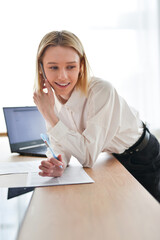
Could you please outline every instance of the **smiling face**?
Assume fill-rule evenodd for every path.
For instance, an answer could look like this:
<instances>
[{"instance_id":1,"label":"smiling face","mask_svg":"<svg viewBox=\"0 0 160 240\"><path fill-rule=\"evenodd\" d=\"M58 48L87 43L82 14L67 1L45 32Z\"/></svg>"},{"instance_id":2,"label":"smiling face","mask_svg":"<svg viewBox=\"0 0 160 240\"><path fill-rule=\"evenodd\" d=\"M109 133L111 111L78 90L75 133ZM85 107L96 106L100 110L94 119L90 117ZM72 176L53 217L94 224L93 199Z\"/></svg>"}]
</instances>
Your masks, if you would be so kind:
<instances>
[{"instance_id":1,"label":"smiling face","mask_svg":"<svg viewBox=\"0 0 160 240\"><path fill-rule=\"evenodd\" d=\"M58 46L54 47L50 46L45 52L42 61L44 69L47 79L54 90L56 95L59 99L63 99L66 101L68 100L78 80L78 76L80 71L80 58L77 52L73 49L69 47L64 47Z\"/></svg>"}]
</instances>

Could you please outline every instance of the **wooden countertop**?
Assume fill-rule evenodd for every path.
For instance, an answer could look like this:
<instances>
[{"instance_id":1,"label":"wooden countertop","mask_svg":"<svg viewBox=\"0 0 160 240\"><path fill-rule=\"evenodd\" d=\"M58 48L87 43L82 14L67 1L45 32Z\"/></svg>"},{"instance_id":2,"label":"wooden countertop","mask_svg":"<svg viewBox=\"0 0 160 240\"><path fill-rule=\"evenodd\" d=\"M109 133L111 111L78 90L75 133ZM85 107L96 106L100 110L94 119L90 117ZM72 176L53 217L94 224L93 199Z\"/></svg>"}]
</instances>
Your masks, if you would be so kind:
<instances>
[{"instance_id":1,"label":"wooden countertop","mask_svg":"<svg viewBox=\"0 0 160 240\"><path fill-rule=\"evenodd\" d=\"M17 240L26 240L30 239L37 240L73 240L107 240L160 240L160 234L159 226L160 218L160 205L134 178L116 159L106 154L101 154L96 163L92 169L86 168L84 169L96 183L88 184L57 186L36 188L33 194L33 196L19 233ZM7 137L1 137L0 142L1 156L0 161L25 161L33 158L20 156L17 154L10 154ZM11 178L8 177L8 181L21 181L21 177L17 174ZM3 177L7 178L7 176L0 176L0 181Z\"/></svg>"}]
</instances>

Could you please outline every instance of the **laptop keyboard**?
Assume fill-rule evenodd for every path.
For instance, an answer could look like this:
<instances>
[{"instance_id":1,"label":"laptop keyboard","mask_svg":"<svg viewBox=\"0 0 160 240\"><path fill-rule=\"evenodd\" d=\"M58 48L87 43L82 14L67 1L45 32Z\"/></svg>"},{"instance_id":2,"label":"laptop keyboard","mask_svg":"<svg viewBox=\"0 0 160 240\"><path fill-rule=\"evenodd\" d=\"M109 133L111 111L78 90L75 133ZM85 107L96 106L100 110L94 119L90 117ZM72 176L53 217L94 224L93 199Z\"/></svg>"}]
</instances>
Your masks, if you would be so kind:
<instances>
[{"instance_id":1,"label":"laptop keyboard","mask_svg":"<svg viewBox=\"0 0 160 240\"><path fill-rule=\"evenodd\" d=\"M41 146L43 147L38 147L30 149L28 149L28 151L27 150L27 149L24 151L28 152L30 152L34 153L38 152L43 153L41 152L46 152L47 150L46 146Z\"/></svg>"},{"instance_id":2,"label":"laptop keyboard","mask_svg":"<svg viewBox=\"0 0 160 240\"><path fill-rule=\"evenodd\" d=\"M46 156L46 154L47 148L45 144L44 146L43 146L32 148L21 150L17 151L21 154L26 155L41 156Z\"/></svg>"}]
</instances>

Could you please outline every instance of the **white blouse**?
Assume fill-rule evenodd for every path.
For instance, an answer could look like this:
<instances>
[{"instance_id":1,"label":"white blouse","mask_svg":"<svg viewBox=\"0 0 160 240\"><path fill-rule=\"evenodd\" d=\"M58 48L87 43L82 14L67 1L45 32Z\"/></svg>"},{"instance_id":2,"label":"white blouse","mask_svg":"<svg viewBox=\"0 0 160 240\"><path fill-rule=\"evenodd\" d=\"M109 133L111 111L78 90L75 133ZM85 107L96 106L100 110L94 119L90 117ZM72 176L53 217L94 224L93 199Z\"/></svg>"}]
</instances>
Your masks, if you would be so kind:
<instances>
[{"instance_id":1,"label":"white blouse","mask_svg":"<svg viewBox=\"0 0 160 240\"><path fill-rule=\"evenodd\" d=\"M64 161L68 164L71 156L76 157L81 164L86 167L92 167L98 156L101 152L116 153L122 153L136 142L142 134L143 130L142 123L137 112L127 104L123 98L119 96L114 87L108 82L98 78L93 77L90 83L87 97L83 95L80 91L75 89L69 99L65 104L61 104L55 96L55 113L59 119L59 122L53 127L47 125L47 132L49 136L51 144L56 154L61 154ZM46 156L49 156L48 152Z\"/></svg>"}]
</instances>

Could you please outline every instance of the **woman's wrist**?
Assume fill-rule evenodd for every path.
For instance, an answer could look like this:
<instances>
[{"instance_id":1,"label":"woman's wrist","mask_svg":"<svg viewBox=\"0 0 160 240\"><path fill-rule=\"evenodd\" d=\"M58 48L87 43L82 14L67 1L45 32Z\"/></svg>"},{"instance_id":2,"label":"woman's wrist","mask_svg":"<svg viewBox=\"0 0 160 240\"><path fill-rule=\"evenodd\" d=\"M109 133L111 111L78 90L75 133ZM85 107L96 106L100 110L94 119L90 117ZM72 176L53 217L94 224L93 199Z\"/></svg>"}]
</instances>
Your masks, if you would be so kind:
<instances>
[{"instance_id":1,"label":"woman's wrist","mask_svg":"<svg viewBox=\"0 0 160 240\"><path fill-rule=\"evenodd\" d=\"M53 117L48 118L50 119L46 119L47 121L50 125L51 126L53 127L58 123L59 119L55 116Z\"/></svg>"}]
</instances>

